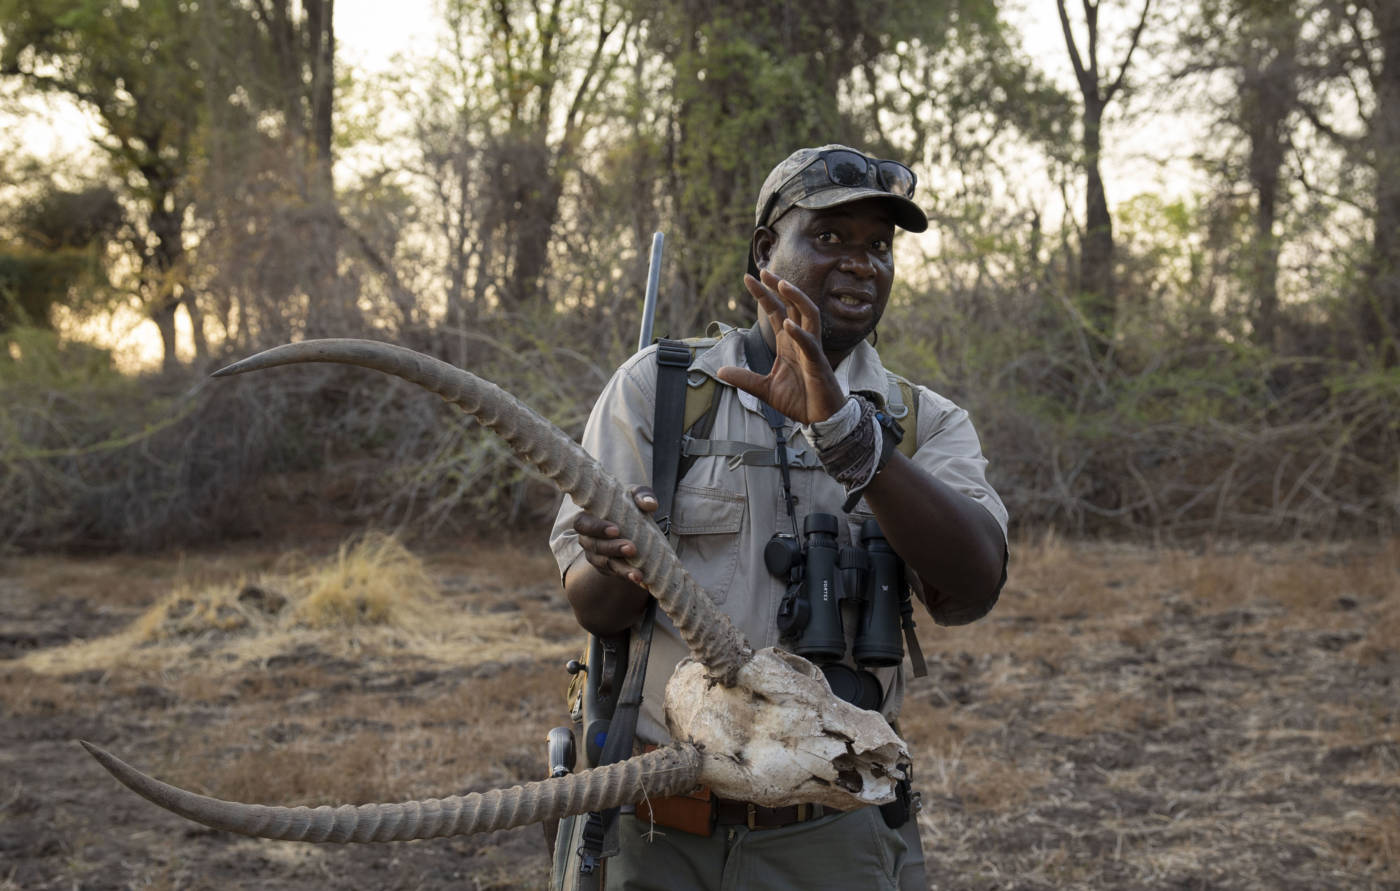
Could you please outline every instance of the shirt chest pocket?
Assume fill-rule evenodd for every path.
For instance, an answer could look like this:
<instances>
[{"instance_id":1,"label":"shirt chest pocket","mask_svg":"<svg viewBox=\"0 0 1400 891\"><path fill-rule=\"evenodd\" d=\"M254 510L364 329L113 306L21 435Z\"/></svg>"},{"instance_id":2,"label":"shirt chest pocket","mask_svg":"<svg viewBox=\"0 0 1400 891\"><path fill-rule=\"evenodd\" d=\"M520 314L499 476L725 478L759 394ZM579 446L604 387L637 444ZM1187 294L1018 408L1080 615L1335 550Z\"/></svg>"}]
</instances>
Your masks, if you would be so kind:
<instances>
[{"instance_id":1,"label":"shirt chest pocket","mask_svg":"<svg viewBox=\"0 0 1400 891\"><path fill-rule=\"evenodd\" d=\"M682 484L677 487L674 501L671 529L676 552L693 578L720 604L727 600L737 567L747 502L746 495L722 489Z\"/></svg>"}]
</instances>

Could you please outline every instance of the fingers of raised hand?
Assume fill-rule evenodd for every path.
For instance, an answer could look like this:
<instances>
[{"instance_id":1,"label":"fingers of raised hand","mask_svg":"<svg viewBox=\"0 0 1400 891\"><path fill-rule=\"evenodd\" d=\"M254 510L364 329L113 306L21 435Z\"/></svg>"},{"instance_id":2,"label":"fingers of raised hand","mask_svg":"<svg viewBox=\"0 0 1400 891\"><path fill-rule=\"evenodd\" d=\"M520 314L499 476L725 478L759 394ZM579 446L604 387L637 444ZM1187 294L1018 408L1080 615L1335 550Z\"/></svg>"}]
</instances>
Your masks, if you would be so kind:
<instances>
[{"instance_id":1,"label":"fingers of raised hand","mask_svg":"<svg viewBox=\"0 0 1400 891\"><path fill-rule=\"evenodd\" d=\"M763 281L750 275L746 274L744 278L745 285L751 294L759 303L761 308L769 317L775 329L779 327L787 311L775 288L767 284L767 280L775 278L771 273L762 272Z\"/></svg>"},{"instance_id":2,"label":"fingers of raised hand","mask_svg":"<svg viewBox=\"0 0 1400 891\"><path fill-rule=\"evenodd\" d=\"M783 279L768 270L760 270L760 276L761 284L771 300L764 304L772 319L775 330L781 329L782 318L799 318L792 304L791 296L784 294L783 285L792 286Z\"/></svg>"},{"instance_id":3,"label":"fingers of raised hand","mask_svg":"<svg viewBox=\"0 0 1400 891\"><path fill-rule=\"evenodd\" d=\"M784 305L787 318L799 323L805 330L815 332L820 330L820 312L813 301L805 293L790 282L764 270L761 274L765 276L765 283L769 285Z\"/></svg>"},{"instance_id":4,"label":"fingers of raised hand","mask_svg":"<svg viewBox=\"0 0 1400 891\"><path fill-rule=\"evenodd\" d=\"M806 360L815 361L824 356L819 336L812 330L805 327L790 319L784 322L784 330L798 344Z\"/></svg>"},{"instance_id":5,"label":"fingers of raised hand","mask_svg":"<svg viewBox=\"0 0 1400 891\"><path fill-rule=\"evenodd\" d=\"M766 377L746 369L733 366L723 366L716 371L717 378L724 383L755 395L764 398L767 391Z\"/></svg>"}]
</instances>

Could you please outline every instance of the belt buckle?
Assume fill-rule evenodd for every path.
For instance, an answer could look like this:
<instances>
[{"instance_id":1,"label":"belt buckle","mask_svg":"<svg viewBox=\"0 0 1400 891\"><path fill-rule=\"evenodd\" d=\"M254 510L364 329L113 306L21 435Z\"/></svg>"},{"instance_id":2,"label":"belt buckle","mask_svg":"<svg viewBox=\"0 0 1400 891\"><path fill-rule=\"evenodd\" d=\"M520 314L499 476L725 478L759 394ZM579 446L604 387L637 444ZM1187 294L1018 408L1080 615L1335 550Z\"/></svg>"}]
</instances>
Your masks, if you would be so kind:
<instances>
[{"instance_id":1,"label":"belt buckle","mask_svg":"<svg viewBox=\"0 0 1400 891\"><path fill-rule=\"evenodd\" d=\"M746 802L746 825L749 830L758 830L774 828L779 828L780 824L773 826L759 826L756 821L757 805L752 802ZM817 816L810 811L812 806L806 803L800 803L795 806L796 817L793 823L801 823Z\"/></svg>"}]
</instances>

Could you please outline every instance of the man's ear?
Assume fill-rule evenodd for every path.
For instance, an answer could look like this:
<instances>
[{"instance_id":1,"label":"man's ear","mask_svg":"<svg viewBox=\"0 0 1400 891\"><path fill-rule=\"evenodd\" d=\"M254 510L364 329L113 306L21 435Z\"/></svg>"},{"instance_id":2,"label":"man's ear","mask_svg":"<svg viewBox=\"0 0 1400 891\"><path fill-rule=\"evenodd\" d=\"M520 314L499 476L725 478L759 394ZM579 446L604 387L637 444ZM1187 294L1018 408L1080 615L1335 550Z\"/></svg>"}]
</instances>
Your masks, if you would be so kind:
<instances>
[{"instance_id":1,"label":"man's ear","mask_svg":"<svg viewBox=\"0 0 1400 891\"><path fill-rule=\"evenodd\" d=\"M778 237L775 231L768 227L760 227L754 231L751 244L751 262L759 269L767 268L769 262Z\"/></svg>"}]
</instances>

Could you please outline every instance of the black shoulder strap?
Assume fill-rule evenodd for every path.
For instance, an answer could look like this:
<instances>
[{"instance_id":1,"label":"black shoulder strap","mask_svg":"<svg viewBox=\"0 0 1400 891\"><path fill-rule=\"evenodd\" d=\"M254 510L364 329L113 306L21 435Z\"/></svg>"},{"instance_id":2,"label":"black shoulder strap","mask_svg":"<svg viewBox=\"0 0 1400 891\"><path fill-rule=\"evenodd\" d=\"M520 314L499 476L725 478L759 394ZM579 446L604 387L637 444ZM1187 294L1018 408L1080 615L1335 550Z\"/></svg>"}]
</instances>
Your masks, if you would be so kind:
<instances>
[{"instance_id":1,"label":"black shoulder strap","mask_svg":"<svg viewBox=\"0 0 1400 891\"><path fill-rule=\"evenodd\" d=\"M662 338L658 340L658 362L653 437L653 459L652 488L658 500L656 520L664 533L669 533L671 514L675 491L679 481L681 443L686 406L686 378L692 355L690 347L682 341Z\"/></svg>"}]
</instances>

